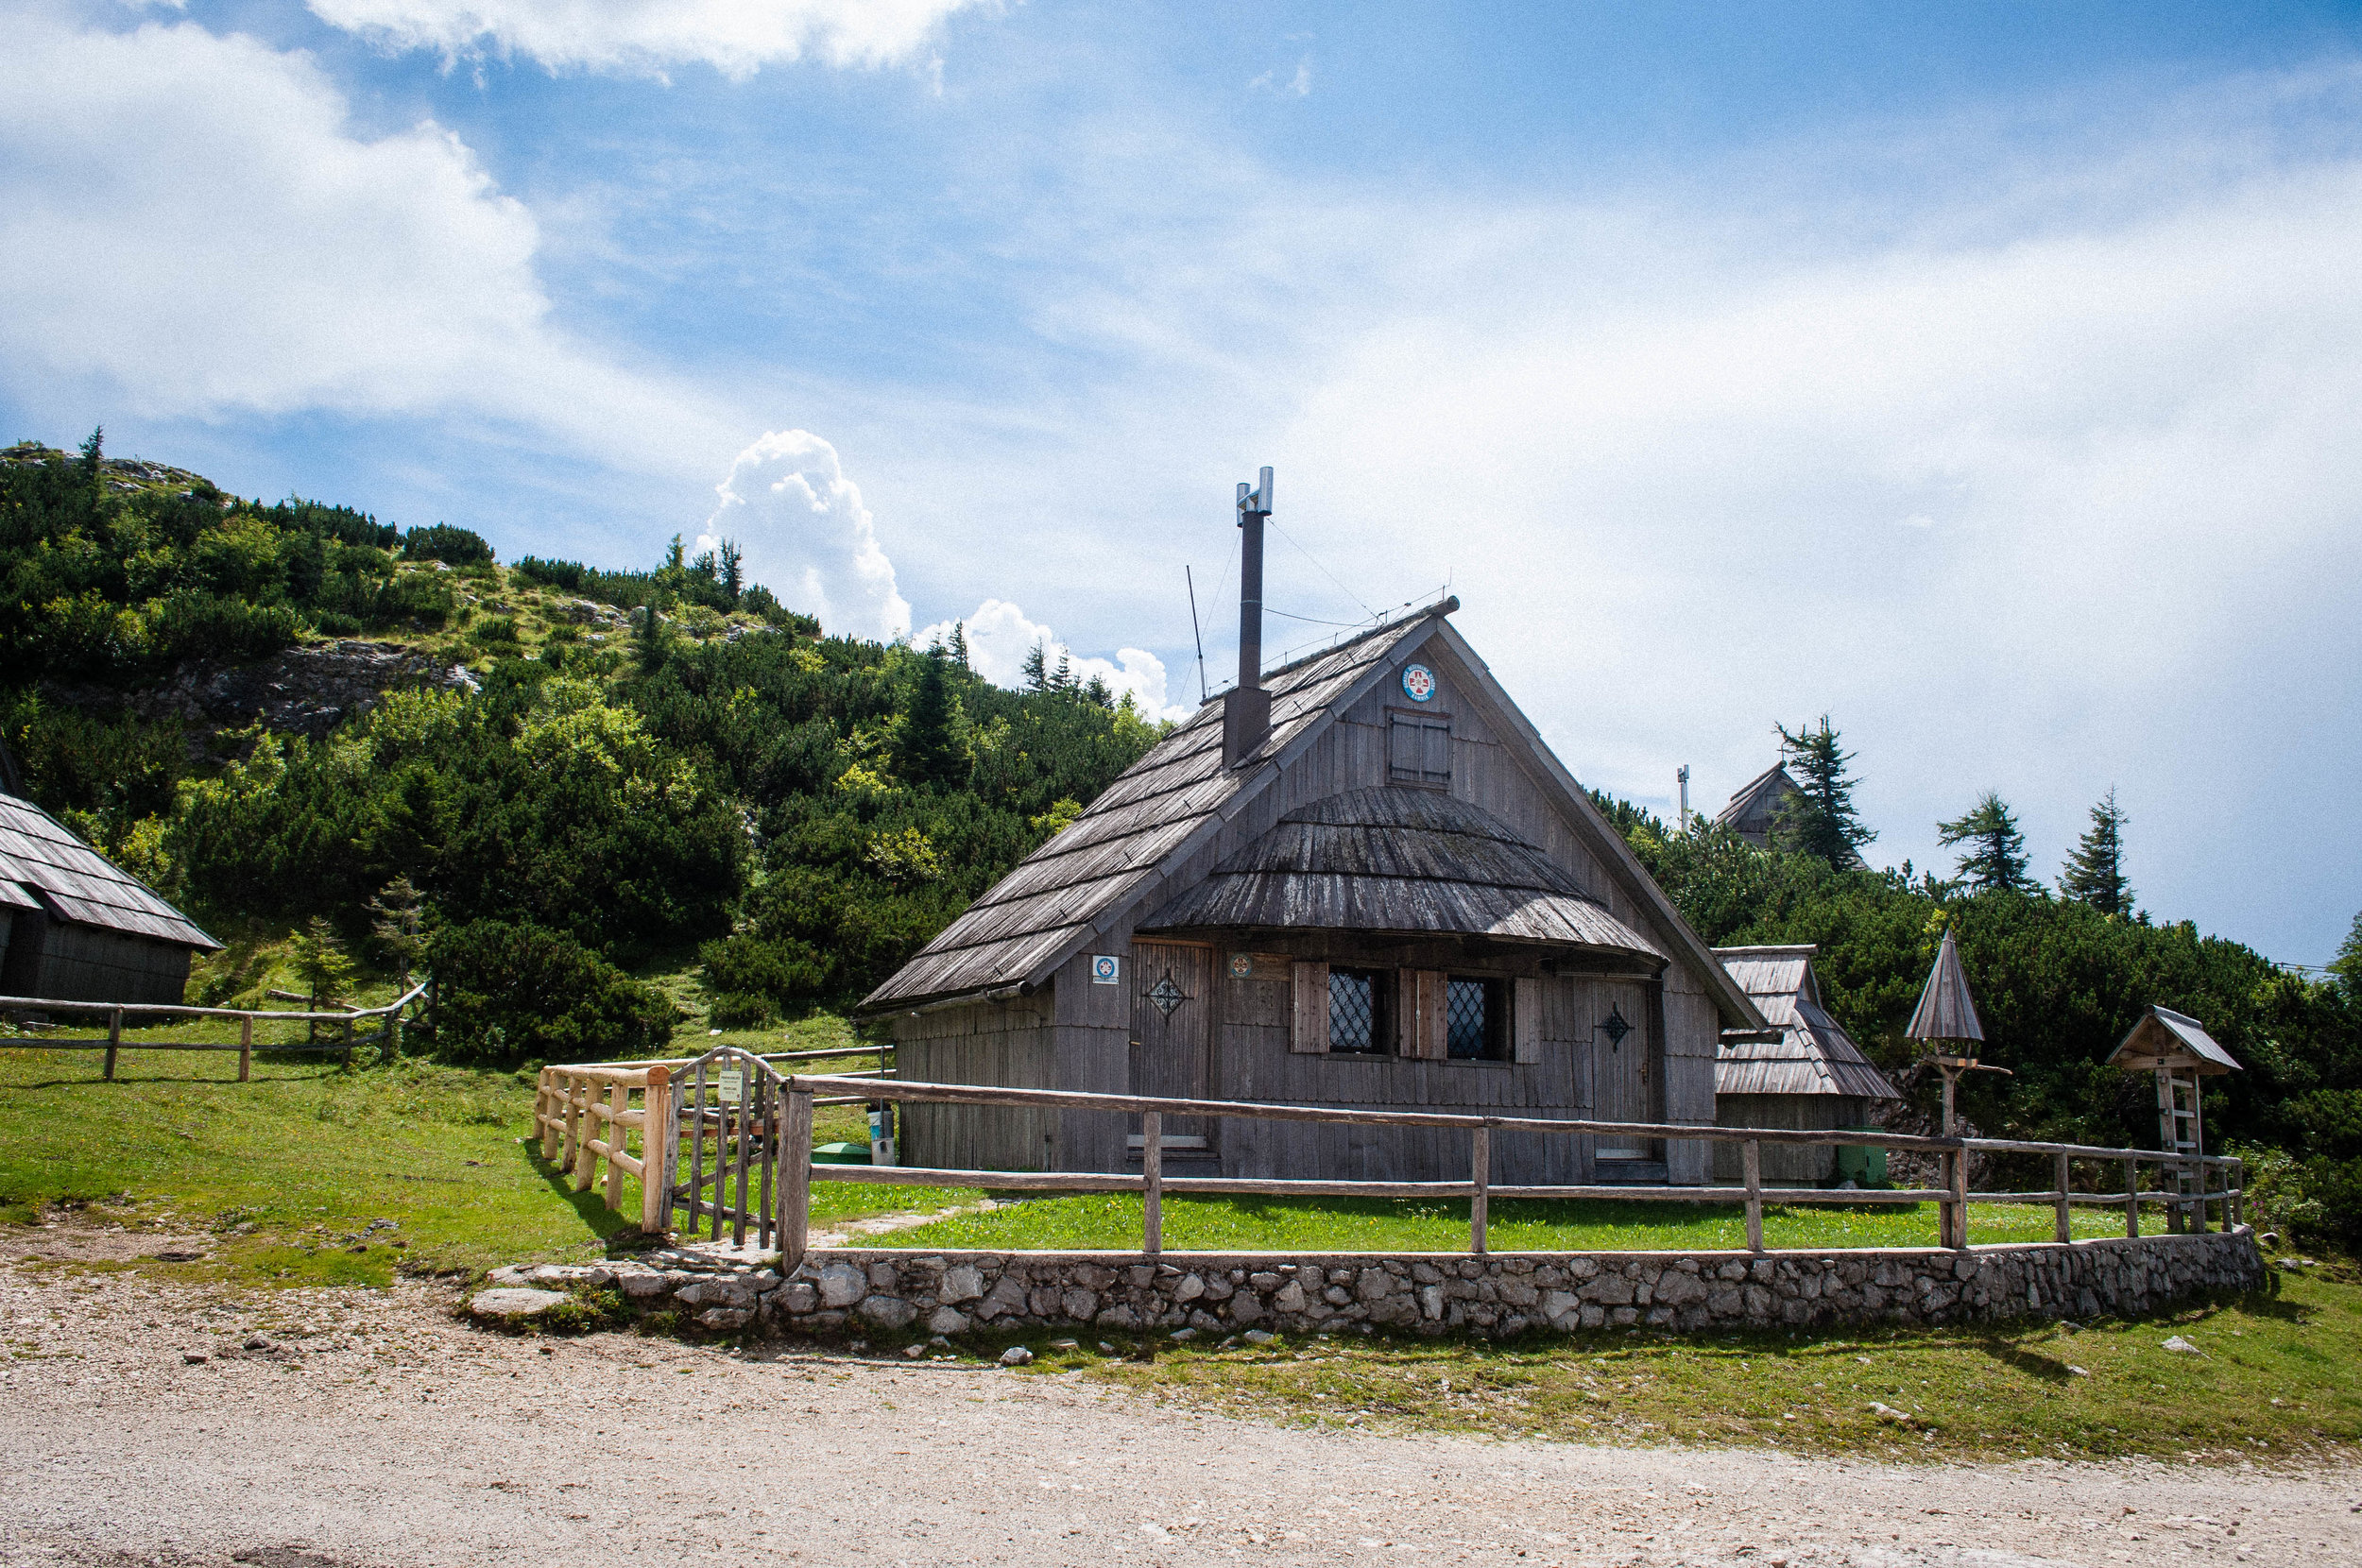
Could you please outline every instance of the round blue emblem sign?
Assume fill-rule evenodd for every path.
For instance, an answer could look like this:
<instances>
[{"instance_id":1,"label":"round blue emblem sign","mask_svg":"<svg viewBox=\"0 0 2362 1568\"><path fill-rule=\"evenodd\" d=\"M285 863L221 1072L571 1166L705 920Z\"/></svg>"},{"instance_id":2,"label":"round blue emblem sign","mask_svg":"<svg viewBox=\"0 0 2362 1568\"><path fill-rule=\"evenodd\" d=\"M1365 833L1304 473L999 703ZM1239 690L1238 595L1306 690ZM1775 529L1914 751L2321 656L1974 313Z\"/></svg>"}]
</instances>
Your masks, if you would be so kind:
<instances>
[{"instance_id":1,"label":"round blue emblem sign","mask_svg":"<svg viewBox=\"0 0 2362 1568\"><path fill-rule=\"evenodd\" d=\"M1435 677L1424 664L1412 663L1404 669L1401 679L1402 690L1412 701L1424 703L1431 699L1436 688Z\"/></svg>"}]
</instances>

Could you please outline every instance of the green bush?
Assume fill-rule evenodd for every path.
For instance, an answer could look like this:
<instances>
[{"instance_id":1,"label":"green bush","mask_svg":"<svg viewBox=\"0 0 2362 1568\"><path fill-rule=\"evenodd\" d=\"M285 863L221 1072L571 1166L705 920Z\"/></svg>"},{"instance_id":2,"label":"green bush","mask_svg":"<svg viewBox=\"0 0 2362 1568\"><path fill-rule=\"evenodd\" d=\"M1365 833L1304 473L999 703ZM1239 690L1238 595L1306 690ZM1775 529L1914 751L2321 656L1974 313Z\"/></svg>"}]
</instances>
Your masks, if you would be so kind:
<instances>
[{"instance_id":1,"label":"green bush","mask_svg":"<svg viewBox=\"0 0 2362 1568\"><path fill-rule=\"evenodd\" d=\"M563 1062L636 1058L655 1053L668 1043L676 1014L671 1002L570 937L528 923L483 920L443 929L429 946L428 964L436 983L436 1054L447 1061L476 1065L512 1065L530 1059Z\"/></svg>"},{"instance_id":2,"label":"green bush","mask_svg":"<svg viewBox=\"0 0 2362 1568\"><path fill-rule=\"evenodd\" d=\"M471 530L439 523L430 526L413 526L403 536L402 555L409 560L439 560L455 567L490 564L495 558L492 547L482 537Z\"/></svg>"}]
</instances>

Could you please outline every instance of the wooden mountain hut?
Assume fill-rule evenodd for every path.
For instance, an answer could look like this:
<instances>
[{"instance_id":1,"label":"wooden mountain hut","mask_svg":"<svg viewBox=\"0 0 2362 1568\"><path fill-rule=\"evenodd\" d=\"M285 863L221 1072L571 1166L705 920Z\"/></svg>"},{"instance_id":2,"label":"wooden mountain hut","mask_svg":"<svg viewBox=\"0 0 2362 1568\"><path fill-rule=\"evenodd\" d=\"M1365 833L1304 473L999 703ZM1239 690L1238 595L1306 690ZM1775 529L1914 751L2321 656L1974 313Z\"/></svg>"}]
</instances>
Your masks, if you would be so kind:
<instances>
[{"instance_id":1,"label":"wooden mountain hut","mask_svg":"<svg viewBox=\"0 0 2362 1568\"><path fill-rule=\"evenodd\" d=\"M1769 1032L1734 1030L1725 1034L1716 1068L1718 1123L1723 1126L1823 1130L1869 1126L1885 1106L1903 1099L1825 1009L1812 965L1813 945L1720 947L1715 954L1772 1027ZM1764 1180L1793 1185L1824 1183L1835 1177L1836 1149L1768 1144L1760 1150ZM1712 1169L1716 1181L1741 1180L1739 1150L1737 1145L1717 1144Z\"/></svg>"},{"instance_id":2,"label":"wooden mountain hut","mask_svg":"<svg viewBox=\"0 0 2362 1568\"><path fill-rule=\"evenodd\" d=\"M1717 1040L1723 1026L1765 1028L1762 1018L1451 623L1448 599L1268 673L1259 669L1260 518L1242 507L1241 682L1178 727L869 997L864 1011L892 1017L899 1076L919 1080L1326 1105L1711 1124ZM1171 1173L1343 1179L1464 1180L1470 1150L1465 1132L1234 1119L1164 1125L1160 1155ZM1139 1162L1138 1120L1102 1112L910 1104L901 1153L907 1163L960 1168L1121 1170ZM1495 1135L1496 1179L1503 1182L1706 1181L1702 1142Z\"/></svg>"},{"instance_id":3,"label":"wooden mountain hut","mask_svg":"<svg viewBox=\"0 0 2362 1568\"><path fill-rule=\"evenodd\" d=\"M0 793L0 995L59 1000L158 1003L181 1002L193 954L218 949L221 945L149 888L108 861L33 802L14 793Z\"/></svg>"},{"instance_id":4,"label":"wooden mountain hut","mask_svg":"<svg viewBox=\"0 0 2362 1568\"><path fill-rule=\"evenodd\" d=\"M1787 798L1799 793L1799 788L1782 765L1775 764L1742 786L1717 815L1715 821L1758 847L1770 847L1781 806Z\"/></svg>"}]
</instances>

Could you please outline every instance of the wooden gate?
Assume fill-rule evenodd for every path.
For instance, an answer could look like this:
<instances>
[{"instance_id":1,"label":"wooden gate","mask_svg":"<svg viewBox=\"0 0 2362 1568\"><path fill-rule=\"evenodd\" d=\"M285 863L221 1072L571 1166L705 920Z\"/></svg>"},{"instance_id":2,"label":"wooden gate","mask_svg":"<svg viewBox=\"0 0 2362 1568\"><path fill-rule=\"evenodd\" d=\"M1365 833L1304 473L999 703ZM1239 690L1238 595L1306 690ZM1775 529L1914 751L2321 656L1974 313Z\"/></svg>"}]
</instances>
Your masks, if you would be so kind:
<instances>
[{"instance_id":1,"label":"wooden gate","mask_svg":"<svg viewBox=\"0 0 2362 1568\"><path fill-rule=\"evenodd\" d=\"M1162 1098L1203 1099L1210 1096L1211 1018L1216 1000L1211 948L1190 944L1135 942L1130 1073L1133 1094ZM1162 1123L1161 1148L1190 1150L1209 1149L1213 1125L1206 1118L1174 1116ZM1139 1146L1136 1120L1132 1147Z\"/></svg>"},{"instance_id":2,"label":"wooden gate","mask_svg":"<svg viewBox=\"0 0 2362 1568\"><path fill-rule=\"evenodd\" d=\"M812 1136L812 1096L787 1093L784 1077L759 1057L733 1048L719 1048L674 1070L673 1135L662 1140L662 1230L673 1230L677 1209L687 1210L680 1233L693 1237L703 1228L717 1241L727 1220L733 1246L744 1246L751 1229L758 1247L767 1249L791 1236L799 1256L806 1218L808 1183L781 1180L780 1160L783 1150L808 1161ZM649 1137L647 1150L657 1151L657 1138Z\"/></svg>"}]
</instances>

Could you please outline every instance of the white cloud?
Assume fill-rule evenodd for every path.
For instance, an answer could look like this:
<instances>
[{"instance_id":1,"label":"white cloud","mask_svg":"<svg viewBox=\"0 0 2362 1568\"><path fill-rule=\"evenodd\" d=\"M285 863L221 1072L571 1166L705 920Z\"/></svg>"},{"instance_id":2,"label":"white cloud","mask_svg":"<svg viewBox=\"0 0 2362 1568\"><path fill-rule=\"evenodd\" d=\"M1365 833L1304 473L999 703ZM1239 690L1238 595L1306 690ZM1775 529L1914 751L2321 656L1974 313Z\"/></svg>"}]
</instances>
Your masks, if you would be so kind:
<instances>
[{"instance_id":1,"label":"white cloud","mask_svg":"<svg viewBox=\"0 0 2362 1568\"><path fill-rule=\"evenodd\" d=\"M910 606L899 592L894 567L878 543L873 520L832 444L803 430L768 433L740 453L727 478L715 487L721 502L698 541L700 548L713 549L723 537L733 538L743 547L748 580L764 585L790 606L816 615L829 633L893 640L910 630Z\"/></svg>"},{"instance_id":2,"label":"white cloud","mask_svg":"<svg viewBox=\"0 0 2362 1568\"><path fill-rule=\"evenodd\" d=\"M11 19L10 63L0 83L0 377L35 407L80 386L130 414L206 418L323 410L381 417L466 412L538 430L572 447L610 455L627 446L693 463L732 421L705 396L620 367L555 329L535 263L539 235L532 213L498 190L469 147L433 122L370 140L351 132L345 97L309 57L183 23L112 34L24 14Z\"/></svg>"},{"instance_id":3,"label":"white cloud","mask_svg":"<svg viewBox=\"0 0 2362 1568\"><path fill-rule=\"evenodd\" d=\"M1306 57L1299 60L1292 76L1283 82L1275 71L1265 71L1246 83L1250 89L1264 91L1278 96L1307 97L1311 91L1312 76L1309 58Z\"/></svg>"},{"instance_id":4,"label":"white cloud","mask_svg":"<svg viewBox=\"0 0 2362 1568\"><path fill-rule=\"evenodd\" d=\"M391 47L433 50L450 59L484 52L529 57L547 67L656 75L672 66L703 63L733 78L745 78L762 66L793 62L811 55L838 67L877 67L907 61L925 50L947 17L978 0L310 0L310 9L329 24Z\"/></svg>"},{"instance_id":5,"label":"white cloud","mask_svg":"<svg viewBox=\"0 0 2362 1568\"><path fill-rule=\"evenodd\" d=\"M1180 720L1194 710L1190 705L1169 703L1167 668L1155 654L1136 648L1119 648L1114 659L1078 655L1045 623L1033 622L1018 605L998 599L985 599L974 612L960 622L968 650L970 667L986 679L1009 689L1022 686L1024 660L1036 646L1045 649L1048 666L1054 670L1061 656L1067 657L1077 681L1086 684L1096 676L1118 698L1129 693L1142 713L1151 718ZM947 619L920 630L912 640L922 647L950 637L955 622Z\"/></svg>"}]
</instances>

